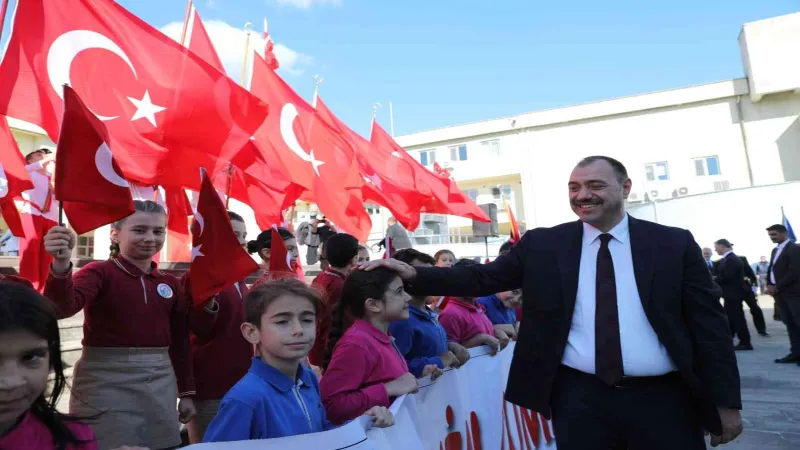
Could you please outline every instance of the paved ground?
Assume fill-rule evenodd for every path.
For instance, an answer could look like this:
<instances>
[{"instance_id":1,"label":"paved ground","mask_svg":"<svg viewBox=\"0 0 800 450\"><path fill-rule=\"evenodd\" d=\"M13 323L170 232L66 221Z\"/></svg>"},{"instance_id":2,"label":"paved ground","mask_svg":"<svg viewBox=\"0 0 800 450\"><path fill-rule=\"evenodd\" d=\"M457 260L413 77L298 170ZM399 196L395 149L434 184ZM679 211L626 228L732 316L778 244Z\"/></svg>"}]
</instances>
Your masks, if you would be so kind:
<instances>
[{"instance_id":1,"label":"paved ground","mask_svg":"<svg viewBox=\"0 0 800 450\"><path fill-rule=\"evenodd\" d=\"M772 321L773 309L773 301L771 297L763 297L758 300L761 305L771 309L764 309L768 331L772 337L753 336L754 352L737 352L742 387L744 432L736 441L720 448L726 450L779 450L800 449L800 367L793 364L774 364L774 359L785 356L789 348L787 332L783 323ZM751 333L755 333L749 312L746 312Z\"/></svg>"}]
</instances>

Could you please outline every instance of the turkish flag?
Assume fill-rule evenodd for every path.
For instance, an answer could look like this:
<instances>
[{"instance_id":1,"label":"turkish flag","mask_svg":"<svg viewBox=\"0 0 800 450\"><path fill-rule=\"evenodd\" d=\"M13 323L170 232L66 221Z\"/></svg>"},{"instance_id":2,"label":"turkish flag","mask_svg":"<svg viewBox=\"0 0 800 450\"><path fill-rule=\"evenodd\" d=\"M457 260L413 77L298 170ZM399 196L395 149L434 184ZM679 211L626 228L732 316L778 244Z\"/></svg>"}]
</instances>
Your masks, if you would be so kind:
<instances>
[{"instance_id":1,"label":"turkish flag","mask_svg":"<svg viewBox=\"0 0 800 450\"><path fill-rule=\"evenodd\" d=\"M294 268L292 268L291 257L283 240L276 226L273 226L271 230L270 260L269 265L269 280L288 278L294 278L298 276Z\"/></svg>"},{"instance_id":2,"label":"turkish flag","mask_svg":"<svg viewBox=\"0 0 800 450\"><path fill-rule=\"evenodd\" d=\"M14 198L20 196L21 192L35 188L25 167L25 162L7 123L6 117L1 117L0 122L0 210L3 218L14 236L21 237L25 236L19 211L14 203Z\"/></svg>"},{"instance_id":3,"label":"turkish flag","mask_svg":"<svg viewBox=\"0 0 800 450\"><path fill-rule=\"evenodd\" d=\"M64 85L64 105L63 126L58 141L55 177L55 197L62 202L63 209L72 227L78 235L82 234L131 215L135 211L129 183L118 174L114 163L114 159L108 146L108 134L103 124L82 102L73 89Z\"/></svg>"},{"instance_id":4,"label":"turkish flag","mask_svg":"<svg viewBox=\"0 0 800 450\"><path fill-rule=\"evenodd\" d=\"M507 212L510 224L510 240L514 243L520 242L521 235L518 223L512 210L505 196L503 196L503 200L505 208Z\"/></svg>"},{"instance_id":5,"label":"turkish flag","mask_svg":"<svg viewBox=\"0 0 800 450\"><path fill-rule=\"evenodd\" d=\"M266 17L264 20L264 28L263 37L265 41L264 59L268 66L273 70L277 70L279 67L279 62L276 57L274 53L274 45L272 40L268 33L267 22Z\"/></svg>"},{"instance_id":6,"label":"turkish flag","mask_svg":"<svg viewBox=\"0 0 800 450\"><path fill-rule=\"evenodd\" d=\"M386 236L385 239L385 252L383 256L383 259L389 259L394 257L395 251L392 240L390 237Z\"/></svg>"},{"instance_id":7,"label":"turkish flag","mask_svg":"<svg viewBox=\"0 0 800 450\"><path fill-rule=\"evenodd\" d=\"M447 176L439 176L431 172L399 146L383 128L373 121L372 131L370 141L375 147L380 148L384 154L388 153L414 167L414 184L417 191L429 198L422 206L425 212L455 215L489 223L489 217L467 196L458 188L454 181Z\"/></svg>"},{"instance_id":8,"label":"turkish flag","mask_svg":"<svg viewBox=\"0 0 800 450\"><path fill-rule=\"evenodd\" d=\"M220 72L225 73L224 67L203 24L198 12L192 3L189 22L187 26L187 47L194 53Z\"/></svg>"},{"instance_id":9,"label":"turkish flag","mask_svg":"<svg viewBox=\"0 0 800 450\"><path fill-rule=\"evenodd\" d=\"M371 221L363 206L362 188L363 184L353 150L343 135L321 118L315 109L298 95L258 56L254 55L253 73L251 90L258 97L275 106L276 114L271 114L255 134L255 145L261 152L265 160L278 163L275 168L281 171L286 179L302 186L308 190L302 197L318 204L321 211L340 229L355 236L359 241L365 242L371 230Z\"/></svg>"},{"instance_id":10,"label":"turkish flag","mask_svg":"<svg viewBox=\"0 0 800 450\"><path fill-rule=\"evenodd\" d=\"M316 110L325 121L341 133L350 144L356 156L359 166L360 174L366 179L362 189L362 196L364 200L379 204L389 209L393 215L406 229L414 230L419 226L420 218L420 211L427 198L419 194L414 188L413 166L403 160L390 155L384 155L367 140L351 129L333 114L320 98L316 97Z\"/></svg>"},{"instance_id":11,"label":"turkish flag","mask_svg":"<svg viewBox=\"0 0 800 450\"><path fill-rule=\"evenodd\" d=\"M193 243L191 265L188 275L192 297L197 307L203 307L210 298L232 284L241 280L259 269L258 265L240 245L235 235L226 209L205 171L201 169L201 187L195 213L195 219L192 225L192 233Z\"/></svg>"},{"instance_id":12,"label":"turkish flag","mask_svg":"<svg viewBox=\"0 0 800 450\"><path fill-rule=\"evenodd\" d=\"M189 247L191 240L189 233L189 216L191 213L191 205L184 189L178 188L165 188L165 201L168 214L167 226L168 238L168 260L172 262L187 262L191 260L191 255Z\"/></svg>"},{"instance_id":13,"label":"turkish flag","mask_svg":"<svg viewBox=\"0 0 800 450\"><path fill-rule=\"evenodd\" d=\"M17 1L12 32L0 69L0 112L41 126L53 140L57 139L61 123L62 85L71 84L86 104L107 127L110 147L126 179L146 185L167 185L176 171L196 173L200 166L193 154L213 154L224 164L242 148L267 116L267 106L223 74L194 54L126 10L113 0L62 0L58 1Z\"/></svg>"}]
</instances>

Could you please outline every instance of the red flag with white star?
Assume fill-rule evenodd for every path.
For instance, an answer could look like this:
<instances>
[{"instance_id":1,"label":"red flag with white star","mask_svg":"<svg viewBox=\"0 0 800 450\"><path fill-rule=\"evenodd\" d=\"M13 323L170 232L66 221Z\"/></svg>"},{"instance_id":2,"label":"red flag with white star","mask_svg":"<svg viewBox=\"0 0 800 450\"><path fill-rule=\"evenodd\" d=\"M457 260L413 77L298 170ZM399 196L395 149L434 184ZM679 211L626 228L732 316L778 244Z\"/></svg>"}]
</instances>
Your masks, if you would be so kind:
<instances>
[{"instance_id":1,"label":"red flag with white star","mask_svg":"<svg viewBox=\"0 0 800 450\"><path fill-rule=\"evenodd\" d=\"M298 276L294 268L292 268L291 256L288 251L287 247L276 226L273 226L271 230L270 260L269 265L269 280L288 278L293 278Z\"/></svg>"},{"instance_id":2,"label":"red flag with white star","mask_svg":"<svg viewBox=\"0 0 800 450\"><path fill-rule=\"evenodd\" d=\"M35 188L25 167L25 162L8 125L5 117L0 117L0 213L14 236L19 237L25 237L19 211L14 202L14 198L19 196L22 192Z\"/></svg>"},{"instance_id":3,"label":"red flag with white star","mask_svg":"<svg viewBox=\"0 0 800 450\"><path fill-rule=\"evenodd\" d=\"M192 297L197 307L204 307L210 298L232 284L241 280L259 269L258 265L239 243L235 235L226 209L205 171L201 170L201 187L192 228L192 260L189 272L189 280Z\"/></svg>"},{"instance_id":4,"label":"red flag with white star","mask_svg":"<svg viewBox=\"0 0 800 450\"><path fill-rule=\"evenodd\" d=\"M0 69L0 113L40 125L55 142L59 132L63 102L62 91L64 83L72 86L87 106L106 126L115 158L126 179L145 185L168 185L175 171L197 172L199 167L192 153L213 154L224 164L245 145L267 115L266 105L199 57L129 12L113 0L61 0L57 1L16 1L13 26ZM198 188L196 176L193 187Z\"/></svg>"}]
</instances>

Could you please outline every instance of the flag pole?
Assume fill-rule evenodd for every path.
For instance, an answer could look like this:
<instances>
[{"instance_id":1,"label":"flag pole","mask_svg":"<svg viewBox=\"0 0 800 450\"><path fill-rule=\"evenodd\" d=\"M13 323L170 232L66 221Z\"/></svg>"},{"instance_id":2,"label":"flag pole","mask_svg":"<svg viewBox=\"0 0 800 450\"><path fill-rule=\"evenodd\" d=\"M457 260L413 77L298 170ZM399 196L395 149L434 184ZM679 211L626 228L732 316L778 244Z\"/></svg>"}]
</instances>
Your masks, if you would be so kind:
<instances>
[{"instance_id":1,"label":"flag pole","mask_svg":"<svg viewBox=\"0 0 800 450\"><path fill-rule=\"evenodd\" d=\"M228 209L231 196L233 175L236 168L229 162L227 167L225 171L228 177L226 189L226 195L225 208Z\"/></svg>"},{"instance_id":2,"label":"flag pole","mask_svg":"<svg viewBox=\"0 0 800 450\"><path fill-rule=\"evenodd\" d=\"M244 58L242 66L241 81L241 85L245 86L246 81L247 61L248 56L249 52L249 47L251 31L250 31L249 27L252 26L252 23L248 22L244 25L245 33L246 31L245 45Z\"/></svg>"},{"instance_id":3,"label":"flag pole","mask_svg":"<svg viewBox=\"0 0 800 450\"><path fill-rule=\"evenodd\" d=\"M324 81L324 77L323 79L320 75L314 75L315 83L314 93L313 95L312 106L316 107L317 100L319 89L320 83L321 85Z\"/></svg>"},{"instance_id":4,"label":"flag pole","mask_svg":"<svg viewBox=\"0 0 800 450\"><path fill-rule=\"evenodd\" d=\"M390 132L392 137L396 136L395 135L394 129L393 114L392 102L390 100L389 104L389 108L390 126Z\"/></svg>"},{"instance_id":5,"label":"flag pole","mask_svg":"<svg viewBox=\"0 0 800 450\"><path fill-rule=\"evenodd\" d=\"M182 31L180 42L181 46L186 46L186 39L191 12L193 4L192 0L187 0L187 4L184 21Z\"/></svg>"}]
</instances>

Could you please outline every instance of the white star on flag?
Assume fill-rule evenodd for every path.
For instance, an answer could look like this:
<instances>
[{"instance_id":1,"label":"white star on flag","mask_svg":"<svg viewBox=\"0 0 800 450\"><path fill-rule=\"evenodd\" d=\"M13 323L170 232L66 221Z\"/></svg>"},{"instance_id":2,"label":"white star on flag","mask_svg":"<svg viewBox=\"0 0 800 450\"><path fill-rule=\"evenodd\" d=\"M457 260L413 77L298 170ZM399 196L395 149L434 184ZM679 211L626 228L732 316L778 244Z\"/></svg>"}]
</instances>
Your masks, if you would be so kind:
<instances>
[{"instance_id":1,"label":"white star on flag","mask_svg":"<svg viewBox=\"0 0 800 450\"><path fill-rule=\"evenodd\" d=\"M191 262L194 262L195 258L199 256L205 256L200 250L202 246L202 244L192 248L191 255Z\"/></svg>"},{"instance_id":2,"label":"white star on flag","mask_svg":"<svg viewBox=\"0 0 800 450\"><path fill-rule=\"evenodd\" d=\"M317 176L321 176L319 171L319 167L324 164L324 161L319 160L315 159L314 155L314 151L315 150L311 149L308 156L308 162L310 162Z\"/></svg>"},{"instance_id":3,"label":"white star on flag","mask_svg":"<svg viewBox=\"0 0 800 450\"><path fill-rule=\"evenodd\" d=\"M147 119L154 127L157 127L155 116L155 114L167 109L164 107L153 104L150 98L149 91L146 90L142 99L138 100L132 97L127 97L134 105L137 109L130 121L134 121L143 118Z\"/></svg>"}]
</instances>

